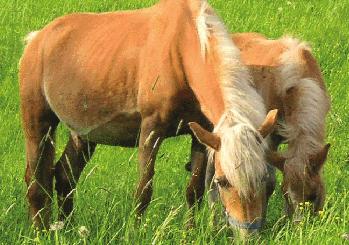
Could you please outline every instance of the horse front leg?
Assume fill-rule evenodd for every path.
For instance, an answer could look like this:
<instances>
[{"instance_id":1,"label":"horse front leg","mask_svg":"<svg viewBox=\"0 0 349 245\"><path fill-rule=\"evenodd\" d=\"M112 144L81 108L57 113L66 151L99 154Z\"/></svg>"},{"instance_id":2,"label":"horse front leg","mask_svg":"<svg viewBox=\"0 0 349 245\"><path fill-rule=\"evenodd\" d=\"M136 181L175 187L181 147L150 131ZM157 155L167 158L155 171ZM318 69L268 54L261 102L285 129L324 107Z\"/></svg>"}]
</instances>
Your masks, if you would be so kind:
<instances>
[{"instance_id":1,"label":"horse front leg","mask_svg":"<svg viewBox=\"0 0 349 245\"><path fill-rule=\"evenodd\" d=\"M191 178L186 191L186 197L188 205L191 210L190 217L188 225L190 226L194 225L194 208L195 204L200 204L202 200L205 188L205 176L207 161L207 156L206 152L205 147L197 141L196 137L192 136L191 157Z\"/></svg>"},{"instance_id":2,"label":"horse front leg","mask_svg":"<svg viewBox=\"0 0 349 245\"><path fill-rule=\"evenodd\" d=\"M221 214L219 212L219 207L218 209L219 201L219 194L218 187L214 180L215 172L214 160L214 156L210 156L213 158L209 159L208 160L206 170L205 183L205 187L207 191L208 204L211 211L211 219L210 221L215 228L220 222L220 218Z\"/></svg>"},{"instance_id":3,"label":"horse front leg","mask_svg":"<svg viewBox=\"0 0 349 245\"><path fill-rule=\"evenodd\" d=\"M268 175L266 179L266 195L267 193L266 200L266 206L265 204L266 209L263 212L263 220L266 220L268 203L270 198L274 191L276 186L276 175L275 168L270 164L268 164L267 167ZM277 152L280 144L285 140L279 135L274 133L270 135L270 138L271 140L269 145L269 149L273 152Z\"/></svg>"},{"instance_id":4,"label":"horse front leg","mask_svg":"<svg viewBox=\"0 0 349 245\"><path fill-rule=\"evenodd\" d=\"M73 210L73 198L75 189L80 176L83 170L87 163L91 158L96 146L96 143L91 142L81 139L79 136L71 134L68 142L62 155L58 161L55 168L56 188L58 201L59 213L59 220L63 220L71 214Z\"/></svg>"},{"instance_id":5,"label":"horse front leg","mask_svg":"<svg viewBox=\"0 0 349 245\"><path fill-rule=\"evenodd\" d=\"M160 126L156 117L149 117L143 119L141 126L140 138L139 145L139 168L140 178L136 193L136 200L138 203L137 210L137 214L139 217L143 214L151 200L152 193L153 189L152 185L152 181L154 174L154 167L156 155L162 141L164 137L164 127Z\"/></svg>"}]
</instances>

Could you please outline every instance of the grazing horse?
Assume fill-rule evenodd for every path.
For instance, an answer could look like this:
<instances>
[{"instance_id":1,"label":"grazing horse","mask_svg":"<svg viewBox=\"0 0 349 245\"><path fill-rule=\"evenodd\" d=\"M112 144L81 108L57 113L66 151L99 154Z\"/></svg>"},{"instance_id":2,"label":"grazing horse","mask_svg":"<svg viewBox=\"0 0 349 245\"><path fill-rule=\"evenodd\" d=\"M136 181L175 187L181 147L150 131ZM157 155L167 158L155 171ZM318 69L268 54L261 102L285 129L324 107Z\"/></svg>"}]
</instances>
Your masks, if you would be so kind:
<instances>
[{"instance_id":1,"label":"grazing horse","mask_svg":"<svg viewBox=\"0 0 349 245\"><path fill-rule=\"evenodd\" d=\"M263 98L267 109L275 108L279 110L277 127L271 138L272 140L271 149L276 152L279 144L283 142L289 145L284 155L270 154L269 162L283 172L282 190L286 201L286 213L291 216L297 210L295 219L298 220L300 214L298 207L300 203L307 202L312 203L314 213L322 209L325 196L324 182L322 176L322 168L325 162L330 145L324 145L325 131L325 119L330 107L330 102L319 66L314 58L308 45L292 38L284 38L276 40L270 40L258 33L241 33L232 35L232 39L241 51L241 60L249 69L253 78L256 90ZM210 184L214 171L212 167L209 163L206 185ZM211 196L211 201L214 201L214 192Z\"/></svg>"},{"instance_id":2,"label":"grazing horse","mask_svg":"<svg viewBox=\"0 0 349 245\"><path fill-rule=\"evenodd\" d=\"M272 111L267 115L262 97L257 93L246 69L240 62L239 51L234 45L225 27L212 8L203 0L163 0L147 9L97 14L73 14L56 19L41 30L29 35L28 42L20 62L20 86L21 108L25 139L27 168L25 176L30 215L35 225L46 228L49 223L54 177L62 219L73 211L73 192L81 172L94 151L96 144L116 145L130 147L139 142L139 162L140 180L135 196L139 203L138 214L142 214L151 200L155 158L160 145L164 138L186 133L194 134L191 156L193 164L192 176L187 191L187 200L191 208L202 197L204 189L204 179L206 167L205 148L199 141L213 148L217 179L221 180L220 195L231 224L246 233L259 230L267 203L266 187L267 167L266 160L267 144L263 138L273 132L277 111ZM54 165L54 133L59 122L63 123L71 130L71 137L60 160ZM214 133L210 133L211 127L215 127Z\"/></svg>"}]
</instances>

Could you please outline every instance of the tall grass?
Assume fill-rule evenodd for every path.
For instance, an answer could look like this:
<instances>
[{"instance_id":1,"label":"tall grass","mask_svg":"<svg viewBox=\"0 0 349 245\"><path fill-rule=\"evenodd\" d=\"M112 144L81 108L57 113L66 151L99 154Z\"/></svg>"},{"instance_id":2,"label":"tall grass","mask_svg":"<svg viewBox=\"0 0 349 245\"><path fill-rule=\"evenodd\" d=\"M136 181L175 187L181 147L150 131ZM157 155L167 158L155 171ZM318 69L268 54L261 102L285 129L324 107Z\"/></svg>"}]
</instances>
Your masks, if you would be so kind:
<instances>
[{"instance_id":1,"label":"tall grass","mask_svg":"<svg viewBox=\"0 0 349 245\"><path fill-rule=\"evenodd\" d=\"M183 137L167 140L161 148L156 166L155 189L152 202L145 217L140 226L135 225L133 197L137 179L137 150L114 147L98 146L95 155L84 171L76 192L76 209L74 220L64 229L49 233L36 232L30 225L27 215L27 206L25 198L26 189L23 178L25 169L23 139L20 127L17 69L17 65L23 48L23 37L30 31L39 29L56 17L69 13L86 11L97 12L139 8L149 6L156 1L144 0L64 0L60 1L26 0L0 0L0 182L0 244L44 244L48 243L63 244L187 244L223 244L232 242L229 231L211 225L211 215L206 204L196 212L196 226L193 230L186 229L185 224L188 218L188 212L185 203L185 188L190 176L184 171L184 163L188 161L190 145L190 138ZM270 202L268 213L268 222L260 238L250 242L258 244L340 244L345 242L341 235L349 231L349 166L347 160L349 121L348 104L349 68L349 25L347 19L349 1L301 0L296 1L222 0L210 0L232 32L261 32L270 37L276 38L282 35L289 34L308 41L312 44L314 52L321 65L332 99L332 110L327 121L328 141L333 144L325 169L327 192L326 206L323 213L315 218L309 216L298 226L292 225L288 220L283 218L283 201L278 187ZM67 138L67 130L60 126L58 131L57 156L62 152ZM80 232L83 225L89 232Z\"/></svg>"}]
</instances>

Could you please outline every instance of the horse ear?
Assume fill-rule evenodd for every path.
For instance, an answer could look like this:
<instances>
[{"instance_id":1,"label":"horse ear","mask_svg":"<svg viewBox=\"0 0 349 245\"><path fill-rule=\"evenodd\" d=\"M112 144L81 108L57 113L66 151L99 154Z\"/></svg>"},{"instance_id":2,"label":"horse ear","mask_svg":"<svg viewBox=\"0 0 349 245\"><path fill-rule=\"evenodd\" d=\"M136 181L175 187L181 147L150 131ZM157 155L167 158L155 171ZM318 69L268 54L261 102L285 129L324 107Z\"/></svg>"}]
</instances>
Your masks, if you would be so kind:
<instances>
[{"instance_id":1,"label":"horse ear","mask_svg":"<svg viewBox=\"0 0 349 245\"><path fill-rule=\"evenodd\" d=\"M276 152L269 152L271 153L267 154L267 159L269 164L275 167L281 171L283 172L284 170L284 165L286 160L287 159Z\"/></svg>"},{"instance_id":2,"label":"horse ear","mask_svg":"<svg viewBox=\"0 0 349 245\"><path fill-rule=\"evenodd\" d=\"M269 111L264 121L261 126L260 126L258 130L259 132L262 136L264 138L266 137L274 131L277 122L278 110L276 109Z\"/></svg>"},{"instance_id":3,"label":"horse ear","mask_svg":"<svg viewBox=\"0 0 349 245\"><path fill-rule=\"evenodd\" d=\"M202 128L199 124L194 122L190 122L189 125L190 128L200 143L206 145L210 147L216 151L219 151L221 144L221 140L219 136L217 134L213 133L210 132Z\"/></svg>"},{"instance_id":4,"label":"horse ear","mask_svg":"<svg viewBox=\"0 0 349 245\"><path fill-rule=\"evenodd\" d=\"M324 164L327 158L328 153L331 145L330 144L326 144L319 152L315 154L310 157L309 162L314 173L318 173Z\"/></svg>"}]
</instances>

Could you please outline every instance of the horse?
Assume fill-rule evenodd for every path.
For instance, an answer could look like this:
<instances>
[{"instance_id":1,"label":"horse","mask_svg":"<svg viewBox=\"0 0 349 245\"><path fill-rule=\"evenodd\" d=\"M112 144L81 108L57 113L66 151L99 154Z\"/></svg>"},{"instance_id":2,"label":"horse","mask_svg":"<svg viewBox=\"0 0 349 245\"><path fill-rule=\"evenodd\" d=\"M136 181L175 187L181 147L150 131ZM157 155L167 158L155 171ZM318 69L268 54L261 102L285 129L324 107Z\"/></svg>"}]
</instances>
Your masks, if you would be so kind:
<instances>
[{"instance_id":1,"label":"horse","mask_svg":"<svg viewBox=\"0 0 349 245\"><path fill-rule=\"evenodd\" d=\"M205 0L160 0L157 4L144 9L103 13L84 13L67 15L54 20L39 31L29 34L26 47L20 61L19 76L22 120L26 150L26 166L25 180L28 187L27 195L30 216L35 226L45 230L50 221L54 178L61 220L70 215L73 209L73 198L75 186L83 169L94 152L96 144L102 144L134 147L138 141L140 178L135 197L138 203L137 214L141 217L151 200L155 160L160 144L165 138L183 134L191 134L193 139L191 153L193 166L191 179L186 192L187 202L191 208L203 198L206 166L206 145L211 147L218 179L227 181L220 188L221 200L231 224L245 235L260 230L268 199L266 187L268 145L265 138L272 133L276 122L277 110L267 112L262 98L255 90L247 69L240 61L239 50L232 41L223 23ZM71 135L60 160L54 165L54 136L57 125L61 122L70 129Z\"/></svg>"},{"instance_id":2,"label":"horse","mask_svg":"<svg viewBox=\"0 0 349 245\"><path fill-rule=\"evenodd\" d=\"M325 197L325 188L322 171L331 144L324 144L325 134L325 120L330 107L330 101L319 65L312 54L309 45L294 38L286 37L273 41L258 33L237 33L231 35L233 41L240 50L242 62L248 67L254 82L256 91L262 96L267 109L278 109L278 123L271 137L270 149L274 152L269 158L269 163L283 172L282 190L285 201L285 211L288 216L294 216L294 221L299 221L302 215L299 208L303 203L310 202L314 215L323 208ZM208 163L206 185L210 187L214 174L214 168ZM286 143L289 148L281 155L275 153L281 143ZM214 187L209 200L212 206L216 198ZM275 177L272 176L270 190L273 191L275 187Z\"/></svg>"}]
</instances>

